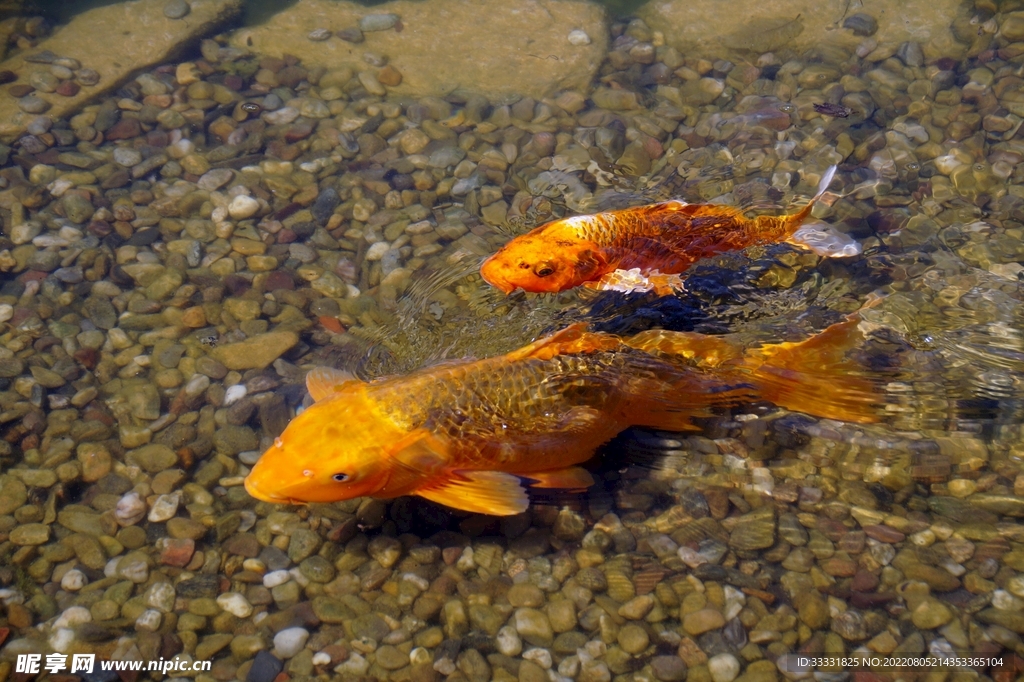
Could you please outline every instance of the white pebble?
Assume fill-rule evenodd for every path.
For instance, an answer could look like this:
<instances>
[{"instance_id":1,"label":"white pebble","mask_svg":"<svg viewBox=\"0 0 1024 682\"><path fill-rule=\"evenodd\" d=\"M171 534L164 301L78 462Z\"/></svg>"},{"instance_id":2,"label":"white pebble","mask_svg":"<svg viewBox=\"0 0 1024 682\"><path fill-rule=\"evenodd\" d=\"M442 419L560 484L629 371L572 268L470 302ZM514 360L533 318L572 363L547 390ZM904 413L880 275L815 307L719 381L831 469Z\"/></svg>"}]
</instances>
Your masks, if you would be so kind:
<instances>
[{"instance_id":1,"label":"white pebble","mask_svg":"<svg viewBox=\"0 0 1024 682\"><path fill-rule=\"evenodd\" d=\"M126 560L122 558L118 563L116 575L137 584L145 583L149 576L149 566L147 562L140 558L131 558Z\"/></svg>"},{"instance_id":2,"label":"white pebble","mask_svg":"<svg viewBox=\"0 0 1024 682\"><path fill-rule=\"evenodd\" d=\"M52 649L61 653L67 653L75 641L75 634L73 630L69 628L54 628L49 640L49 644Z\"/></svg>"},{"instance_id":3,"label":"white pebble","mask_svg":"<svg viewBox=\"0 0 1024 682\"><path fill-rule=\"evenodd\" d=\"M727 653L723 653L714 656L708 660L708 668L713 682L732 682L739 675L740 669L740 665L738 661L732 654Z\"/></svg>"},{"instance_id":4,"label":"white pebble","mask_svg":"<svg viewBox=\"0 0 1024 682\"><path fill-rule=\"evenodd\" d=\"M162 621L162 613L153 609L147 609L135 620L135 629L138 631L155 632L160 628Z\"/></svg>"},{"instance_id":5,"label":"white pebble","mask_svg":"<svg viewBox=\"0 0 1024 682\"><path fill-rule=\"evenodd\" d=\"M228 592L217 597L217 604L224 610L240 618L247 618L253 613L253 607L241 593L235 592Z\"/></svg>"},{"instance_id":6,"label":"white pebble","mask_svg":"<svg viewBox=\"0 0 1024 682\"><path fill-rule=\"evenodd\" d=\"M563 659L558 666L558 674L564 677L575 678L579 674L580 666L580 658L574 654Z\"/></svg>"},{"instance_id":7,"label":"white pebble","mask_svg":"<svg viewBox=\"0 0 1024 682\"><path fill-rule=\"evenodd\" d=\"M228 406L236 402L245 396L247 392L245 385L241 384L236 384L236 385L229 387L225 393L224 405Z\"/></svg>"},{"instance_id":8,"label":"white pebble","mask_svg":"<svg viewBox=\"0 0 1024 682\"><path fill-rule=\"evenodd\" d=\"M365 258L368 261L378 261L382 259L385 253L387 253L390 249L390 244L385 241L373 243L366 251Z\"/></svg>"},{"instance_id":9,"label":"white pebble","mask_svg":"<svg viewBox=\"0 0 1024 682\"><path fill-rule=\"evenodd\" d=\"M159 495L155 501L152 508L149 513L148 518L149 522L159 523L164 522L174 517L177 511L180 501L180 493L167 494Z\"/></svg>"},{"instance_id":10,"label":"white pebble","mask_svg":"<svg viewBox=\"0 0 1024 682\"><path fill-rule=\"evenodd\" d=\"M323 652L319 652L314 654L312 658L312 664L315 666L320 666L329 664L332 660L330 655Z\"/></svg>"},{"instance_id":11,"label":"white pebble","mask_svg":"<svg viewBox=\"0 0 1024 682\"><path fill-rule=\"evenodd\" d=\"M132 491L125 494L118 502L114 511L114 515L117 522L122 526L128 526L136 524L143 519L146 514L146 505L137 492Z\"/></svg>"},{"instance_id":12,"label":"white pebble","mask_svg":"<svg viewBox=\"0 0 1024 682\"><path fill-rule=\"evenodd\" d=\"M296 582L302 587L304 588L309 585L309 579L300 571L298 567L294 567L288 571L292 578Z\"/></svg>"},{"instance_id":13,"label":"white pebble","mask_svg":"<svg viewBox=\"0 0 1024 682\"><path fill-rule=\"evenodd\" d=\"M13 589L5 588L0 590L0 604L7 606L14 604L23 604L25 600L23 595L19 590Z\"/></svg>"},{"instance_id":14,"label":"white pebble","mask_svg":"<svg viewBox=\"0 0 1024 682\"><path fill-rule=\"evenodd\" d=\"M409 656L410 658L410 664L415 665L419 665L433 662L433 656L429 650L423 647L417 647L412 649Z\"/></svg>"},{"instance_id":15,"label":"white pebble","mask_svg":"<svg viewBox=\"0 0 1024 682\"><path fill-rule=\"evenodd\" d=\"M591 38L586 32L580 29L572 30L568 35L568 39L569 43L575 46L584 46L591 43Z\"/></svg>"},{"instance_id":16,"label":"white pebble","mask_svg":"<svg viewBox=\"0 0 1024 682\"><path fill-rule=\"evenodd\" d=\"M0 322L5 322L9 320L13 317L14 309L12 305L8 304L0 304Z\"/></svg>"},{"instance_id":17,"label":"white pebble","mask_svg":"<svg viewBox=\"0 0 1024 682\"><path fill-rule=\"evenodd\" d=\"M64 610L58 618L53 623L52 628L56 629L75 626L87 623L92 621L91 612L87 608L80 606L73 606Z\"/></svg>"},{"instance_id":18,"label":"white pebble","mask_svg":"<svg viewBox=\"0 0 1024 682\"><path fill-rule=\"evenodd\" d=\"M349 675L359 677L365 674L369 667L369 662L359 653L352 653L348 659L334 668L334 672L344 675Z\"/></svg>"},{"instance_id":19,"label":"white pebble","mask_svg":"<svg viewBox=\"0 0 1024 682\"><path fill-rule=\"evenodd\" d=\"M75 185L74 183L65 178L59 178L47 185L47 188L53 197L60 197Z\"/></svg>"},{"instance_id":20,"label":"white pebble","mask_svg":"<svg viewBox=\"0 0 1024 682\"><path fill-rule=\"evenodd\" d=\"M992 594L991 603L994 608L1003 611L1020 611L1024 606L1024 601L1014 596L1005 590L1001 589L997 589Z\"/></svg>"},{"instance_id":21,"label":"white pebble","mask_svg":"<svg viewBox=\"0 0 1024 682\"><path fill-rule=\"evenodd\" d=\"M284 659L288 659L299 653L305 645L310 635L308 631L299 627L293 627L281 630L274 636L273 641L274 646L273 653L279 658Z\"/></svg>"},{"instance_id":22,"label":"white pebble","mask_svg":"<svg viewBox=\"0 0 1024 682\"><path fill-rule=\"evenodd\" d=\"M288 570L276 570L268 573L263 576L263 586L269 589L288 582L292 576Z\"/></svg>"},{"instance_id":23,"label":"white pebble","mask_svg":"<svg viewBox=\"0 0 1024 682\"><path fill-rule=\"evenodd\" d=\"M300 112L297 108L288 106L271 112L265 111L262 115L263 120L272 125L278 125L287 124L292 122L299 117Z\"/></svg>"},{"instance_id":24,"label":"white pebble","mask_svg":"<svg viewBox=\"0 0 1024 682\"><path fill-rule=\"evenodd\" d=\"M175 159L181 159L194 151L194 144L188 138L183 138L166 147L168 154Z\"/></svg>"},{"instance_id":25,"label":"white pebble","mask_svg":"<svg viewBox=\"0 0 1024 682\"><path fill-rule=\"evenodd\" d=\"M240 195L233 198L228 207L228 211L231 217L236 220L242 220L252 216L259 210L259 202L254 198L244 195Z\"/></svg>"},{"instance_id":26,"label":"white pebble","mask_svg":"<svg viewBox=\"0 0 1024 682\"><path fill-rule=\"evenodd\" d=\"M542 648L532 648L522 653L522 658L528 660L532 661L544 669L550 669L553 664L552 654L547 650Z\"/></svg>"},{"instance_id":27,"label":"white pebble","mask_svg":"<svg viewBox=\"0 0 1024 682\"><path fill-rule=\"evenodd\" d=\"M58 232L58 236L70 243L76 242L82 239L84 235L80 229L67 225L61 227Z\"/></svg>"},{"instance_id":28,"label":"white pebble","mask_svg":"<svg viewBox=\"0 0 1024 682\"><path fill-rule=\"evenodd\" d=\"M499 630L496 637L496 647L501 654L511 657L517 656L522 650L522 642L515 627L507 625Z\"/></svg>"},{"instance_id":29,"label":"white pebble","mask_svg":"<svg viewBox=\"0 0 1024 682\"><path fill-rule=\"evenodd\" d=\"M35 221L28 221L12 227L10 234L12 242L16 245L24 244L29 242L39 235L42 229L42 225Z\"/></svg>"},{"instance_id":30,"label":"white pebble","mask_svg":"<svg viewBox=\"0 0 1024 682\"><path fill-rule=\"evenodd\" d=\"M130 167L142 162L142 156L140 152L134 149L126 147L118 147L113 152L113 160L120 165L126 167Z\"/></svg>"},{"instance_id":31,"label":"white pebble","mask_svg":"<svg viewBox=\"0 0 1024 682\"><path fill-rule=\"evenodd\" d=\"M87 583L87 579L84 573L77 569L71 569L65 573L61 580L61 588L67 591L77 591L83 588Z\"/></svg>"}]
</instances>

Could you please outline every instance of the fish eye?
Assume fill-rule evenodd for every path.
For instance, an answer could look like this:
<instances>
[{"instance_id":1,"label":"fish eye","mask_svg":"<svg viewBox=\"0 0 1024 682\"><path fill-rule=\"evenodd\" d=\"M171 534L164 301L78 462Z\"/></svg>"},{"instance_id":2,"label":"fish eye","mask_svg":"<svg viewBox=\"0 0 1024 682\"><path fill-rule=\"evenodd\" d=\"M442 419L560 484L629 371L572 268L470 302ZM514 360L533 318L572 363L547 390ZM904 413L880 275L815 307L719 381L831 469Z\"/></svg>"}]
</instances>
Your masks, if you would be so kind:
<instances>
[{"instance_id":1,"label":"fish eye","mask_svg":"<svg viewBox=\"0 0 1024 682\"><path fill-rule=\"evenodd\" d=\"M332 476L332 479L336 482L344 482L348 480L349 476L343 473L337 473Z\"/></svg>"},{"instance_id":2,"label":"fish eye","mask_svg":"<svg viewBox=\"0 0 1024 682\"><path fill-rule=\"evenodd\" d=\"M533 273L539 277L546 277L552 275L555 271L555 269L550 262L541 262L534 266Z\"/></svg>"}]
</instances>

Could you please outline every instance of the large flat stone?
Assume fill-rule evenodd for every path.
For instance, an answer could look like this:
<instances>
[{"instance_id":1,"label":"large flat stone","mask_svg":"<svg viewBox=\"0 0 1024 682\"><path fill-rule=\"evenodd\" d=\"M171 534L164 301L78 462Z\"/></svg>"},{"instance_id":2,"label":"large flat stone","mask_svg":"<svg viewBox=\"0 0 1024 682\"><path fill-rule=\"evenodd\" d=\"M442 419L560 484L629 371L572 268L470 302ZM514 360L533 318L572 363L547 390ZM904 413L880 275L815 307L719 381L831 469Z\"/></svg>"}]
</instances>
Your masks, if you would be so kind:
<instances>
[{"instance_id":1,"label":"large flat stone","mask_svg":"<svg viewBox=\"0 0 1024 682\"><path fill-rule=\"evenodd\" d=\"M389 89L398 94L444 96L459 88L496 98L511 95L543 97L564 89L587 90L609 46L603 9L594 3L578 0L398 0L368 7L351 2L330 0L301 0L274 16L264 25L235 31L231 45L274 57L290 54L301 58L303 65L376 72L362 58L368 52L384 55L403 76L401 84ZM333 36L322 42L309 41L308 34L315 29L338 30L355 27L363 16L386 13L398 14L403 28L365 33L365 43L353 44ZM567 36L574 30L586 31L592 41L588 45L572 45Z\"/></svg>"},{"instance_id":2,"label":"large flat stone","mask_svg":"<svg viewBox=\"0 0 1024 682\"><path fill-rule=\"evenodd\" d=\"M968 47L956 41L950 27L958 17L964 19L961 0L865 0L851 4L844 15L844 2L814 2L806 0L652 0L638 9L637 13L652 29L662 31L668 43L686 55L719 58L730 49L758 53L787 49L799 52L820 44L845 47L851 50L865 39L842 27L845 15L861 12L871 15L878 21L878 31L873 37L881 45L898 45L906 41L915 41L921 44L927 58L962 55Z\"/></svg>"},{"instance_id":3,"label":"large flat stone","mask_svg":"<svg viewBox=\"0 0 1024 682\"><path fill-rule=\"evenodd\" d=\"M75 96L67 97L52 93L36 93L53 106L44 114L56 119L75 113L83 104L119 86L134 73L167 61L184 46L204 35L240 11L241 0L190 0L191 10L183 19L169 19L162 13L167 0L135 0L92 9L76 16L71 22L34 48L0 63L0 71L9 70L19 75L18 83L27 83L31 72L48 69L47 65L26 62L23 57L49 50L59 56L78 59L83 67L93 69L101 75L96 86L84 86ZM21 135L34 115L21 112L17 100L4 94L0 99L0 140L9 141Z\"/></svg>"}]
</instances>

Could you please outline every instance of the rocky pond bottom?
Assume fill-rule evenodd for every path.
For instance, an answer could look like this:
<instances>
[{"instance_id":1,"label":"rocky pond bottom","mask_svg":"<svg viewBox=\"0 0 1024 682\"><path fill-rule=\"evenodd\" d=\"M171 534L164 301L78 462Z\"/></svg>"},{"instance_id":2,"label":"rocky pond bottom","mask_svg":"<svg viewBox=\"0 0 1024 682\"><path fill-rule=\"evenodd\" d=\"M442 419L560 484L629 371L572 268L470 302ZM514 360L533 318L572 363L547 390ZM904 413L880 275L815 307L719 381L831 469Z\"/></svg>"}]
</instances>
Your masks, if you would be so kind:
<instances>
[{"instance_id":1,"label":"rocky pond bottom","mask_svg":"<svg viewBox=\"0 0 1024 682\"><path fill-rule=\"evenodd\" d=\"M37 21L6 24L18 69L0 73L23 126L0 151L0 681L29 679L14 667L20 654L96 654L100 659L210 661L209 670L168 673L200 682L309 680L774 682L782 677L828 681L1016 679L1024 666L1024 437L1022 433L1024 160L1024 13L978 1L953 22L959 48L947 56L913 41L885 42L876 16L853 14L839 28L856 46L786 47L800 32L791 22L730 38L717 55L696 57L670 45L656 15L563 31L560 41L598 55L592 81L539 96L498 95L487 81L434 95L403 94L401 39L414 15L373 9L356 20L305 27L302 39L325 50L356 46L361 67L325 67L312 57L256 55L236 35L204 40L200 52L152 68L65 116L43 115L83 88L103 86L107 61L69 56L38 46L47 31ZM709 418L687 435L631 431L604 447L588 494L539 499L527 514L503 519L461 514L415 499L285 507L254 502L241 486L246 473L304 402L303 374L316 364L347 368L372 377L442 359L503 353L571 320L626 334L652 327L747 333L753 341L798 339L860 306L876 290L887 298L864 316L874 329L864 362L891 375L883 423L856 427L755 405ZM722 257L696 267L679 296L605 294L504 297L479 280L478 263L513 235L556 216L671 197L783 210L813 193L823 170L840 167L817 218L861 244L859 256L826 260L785 244ZM50 680L97 682L166 676L57 669ZM158 15L184 23L210 9L199 2L168 2ZM866 660L800 665L795 653ZM940 659L931 668L885 660Z\"/></svg>"}]
</instances>

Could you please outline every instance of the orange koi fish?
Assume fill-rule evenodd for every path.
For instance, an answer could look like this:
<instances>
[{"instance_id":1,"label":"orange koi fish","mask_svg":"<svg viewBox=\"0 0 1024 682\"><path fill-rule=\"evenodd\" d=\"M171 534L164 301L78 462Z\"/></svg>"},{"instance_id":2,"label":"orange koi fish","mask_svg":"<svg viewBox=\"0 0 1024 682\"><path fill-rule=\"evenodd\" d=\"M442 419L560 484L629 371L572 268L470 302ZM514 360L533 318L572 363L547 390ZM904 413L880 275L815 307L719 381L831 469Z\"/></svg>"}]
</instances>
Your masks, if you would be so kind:
<instances>
[{"instance_id":1,"label":"orange koi fish","mask_svg":"<svg viewBox=\"0 0 1024 682\"><path fill-rule=\"evenodd\" d=\"M501 357L450 363L368 383L335 369L317 368L308 373L305 383L316 402L295 418L244 479L246 490L257 499L279 503L330 502L365 496L387 499L414 494L463 511L509 516L528 509L527 487L584 489L594 483L589 473L577 465L589 459L598 447L631 425L678 431L694 428L690 418L710 415L710 408L758 398L822 417L858 422L877 421L878 387L845 355L861 339L856 316L800 343L781 343L745 350L734 337L654 330L628 338L587 331L577 324Z\"/></svg>"},{"instance_id":2,"label":"orange koi fish","mask_svg":"<svg viewBox=\"0 0 1024 682\"><path fill-rule=\"evenodd\" d=\"M481 265L481 276L491 285L509 294L518 287L528 292L559 292L581 285L597 288L616 288L616 271L630 271L638 267L640 276L650 275L653 284L679 284L681 280L671 277L685 271L695 262L722 252L738 250L754 245L775 243L790 238L808 216L833 179L837 167L831 166L822 177L816 194L804 208L790 215L745 218L740 207L687 203L675 200L650 205L566 218L548 223L512 240Z\"/></svg>"}]
</instances>

